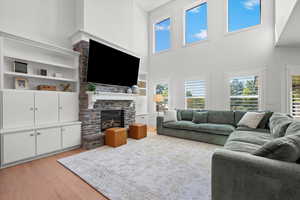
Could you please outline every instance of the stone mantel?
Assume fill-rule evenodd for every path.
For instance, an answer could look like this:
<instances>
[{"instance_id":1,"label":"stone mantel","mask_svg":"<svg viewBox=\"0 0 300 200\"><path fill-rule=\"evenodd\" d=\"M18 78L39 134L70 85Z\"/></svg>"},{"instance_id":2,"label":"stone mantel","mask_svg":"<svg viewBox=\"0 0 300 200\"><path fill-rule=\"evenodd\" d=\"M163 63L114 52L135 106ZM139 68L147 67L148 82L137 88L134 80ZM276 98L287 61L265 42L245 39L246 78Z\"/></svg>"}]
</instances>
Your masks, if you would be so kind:
<instances>
[{"instance_id":1,"label":"stone mantel","mask_svg":"<svg viewBox=\"0 0 300 200\"><path fill-rule=\"evenodd\" d=\"M135 101L138 96L137 94L120 93L106 92L86 92L88 96L88 109L92 109L94 108L94 104L99 100L116 100L121 101L119 100L131 101Z\"/></svg>"}]
</instances>

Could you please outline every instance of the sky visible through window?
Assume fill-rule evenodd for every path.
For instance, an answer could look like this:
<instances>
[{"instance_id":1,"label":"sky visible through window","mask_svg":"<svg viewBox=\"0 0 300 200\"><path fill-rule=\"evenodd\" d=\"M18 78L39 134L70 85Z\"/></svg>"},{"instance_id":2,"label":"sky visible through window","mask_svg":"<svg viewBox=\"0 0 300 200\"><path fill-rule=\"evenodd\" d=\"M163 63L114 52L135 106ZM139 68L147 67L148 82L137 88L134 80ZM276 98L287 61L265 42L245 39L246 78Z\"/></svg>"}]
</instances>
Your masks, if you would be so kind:
<instances>
[{"instance_id":1,"label":"sky visible through window","mask_svg":"<svg viewBox=\"0 0 300 200\"><path fill-rule=\"evenodd\" d=\"M259 0L228 0L228 31L231 32L246 28L257 25L261 23L261 1Z\"/></svg>"},{"instance_id":2,"label":"sky visible through window","mask_svg":"<svg viewBox=\"0 0 300 200\"><path fill-rule=\"evenodd\" d=\"M207 3L203 3L203 4L197 6L186 11L185 16L186 25L185 30L185 42L186 44L195 42L207 39Z\"/></svg>"},{"instance_id":3,"label":"sky visible through window","mask_svg":"<svg viewBox=\"0 0 300 200\"><path fill-rule=\"evenodd\" d=\"M155 24L155 52L159 52L170 49L171 45L170 25L170 18L168 18L163 21L159 22L160 23Z\"/></svg>"}]
</instances>

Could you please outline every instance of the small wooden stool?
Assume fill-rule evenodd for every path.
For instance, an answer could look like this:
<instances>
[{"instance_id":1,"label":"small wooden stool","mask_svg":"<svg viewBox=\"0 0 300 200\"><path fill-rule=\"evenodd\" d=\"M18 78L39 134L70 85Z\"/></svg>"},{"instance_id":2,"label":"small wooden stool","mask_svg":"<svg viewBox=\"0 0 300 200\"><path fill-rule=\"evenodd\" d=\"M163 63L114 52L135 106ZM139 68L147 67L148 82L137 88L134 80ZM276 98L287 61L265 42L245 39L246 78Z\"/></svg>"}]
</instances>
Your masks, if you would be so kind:
<instances>
[{"instance_id":1,"label":"small wooden stool","mask_svg":"<svg viewBox=\"0 0 300 200\"><path fill-rule=\"evenodd\" d=\"M141 139L147 137L147 125L143 124L141 124L135 123L137 124L133 124L129 126L129 132L128 136L131 138L136 139Z\"/></svg>"},{"instance_id":2,"label":"small wooden stool","mask_svg":"<svg viewBox=\"0 0 300 200\"><path fill-rule=\"evenodd\" d=\"M127 144L127 133L125 128L111 128L106 130L105 131L105 144L109 146L116 147L126 144Z\"/></svg>"}]
</instances>

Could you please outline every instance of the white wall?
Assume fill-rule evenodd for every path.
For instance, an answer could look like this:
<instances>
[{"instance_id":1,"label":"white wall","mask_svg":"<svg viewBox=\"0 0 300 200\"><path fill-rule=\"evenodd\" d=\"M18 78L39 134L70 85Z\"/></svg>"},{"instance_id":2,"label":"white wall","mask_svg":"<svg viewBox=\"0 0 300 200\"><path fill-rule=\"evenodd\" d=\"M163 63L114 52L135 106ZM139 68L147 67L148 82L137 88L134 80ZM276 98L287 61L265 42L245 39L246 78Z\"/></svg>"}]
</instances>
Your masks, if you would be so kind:
<instances>
[{"instance_id":1,"label":"white wall","mask_svg":"<svg viewBox=\"0 0 300 200\"><path fill-rule=\"evenodd\" d=\"M266 0L262 0L262 18L263 24L253 29L230 34L225 33L226 27L226 1L208 0L208 41L202 42L198 44L186 47L182 47L183 35L182 27L183 19L183 8L193 2L193 0L176 0L150 13L149 30L151 30L154 22L162 17L171 16L172 24L172 48L170 51L154 55L151 53L153 48L153 32L150 31L149 63L150 91L154 93L155 82L158 80L169 80L170 84L171 108L184 108L184 80L192 79L205 76L209 79L207 90L210 98L208 108L211 109L225 109L229 102L227 96L228 92L226 87L228 83L225 79L227 73L257 70L265 71L264 89L265 103L265 109L277 111L285 111L283 107L283 94L285 94L283 74L285 65L289 64L300 65L300 50L291 48L274 48L274 8L273 1ZM153 94L149 93L149 110L154 112L154 104L152 101Z\"/></svg>"},{"instance_id":2,"label":"white wall","mask_svg":"<svg viewBox=\"0 0 300 200\"><path fill-rule=\"evenodd\" d=\"M35 40L48 42L53 43L60 46L65 47L71 48L71 43L69 39L70 35L75 32L75 5L74 0L28 0L24 1L20 0L0 0L0 30L3 31L8 32L22 36L31 38Z\"/></svg>"}]
</instances>

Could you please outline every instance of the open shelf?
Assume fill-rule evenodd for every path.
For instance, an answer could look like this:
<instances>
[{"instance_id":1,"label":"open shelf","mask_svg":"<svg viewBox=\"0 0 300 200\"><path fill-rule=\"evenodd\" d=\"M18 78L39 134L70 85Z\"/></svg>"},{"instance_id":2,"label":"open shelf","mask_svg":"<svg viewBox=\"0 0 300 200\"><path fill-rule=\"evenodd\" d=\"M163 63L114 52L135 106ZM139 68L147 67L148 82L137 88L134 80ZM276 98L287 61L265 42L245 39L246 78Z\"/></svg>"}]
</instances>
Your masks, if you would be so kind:
<instances>
[{"instance_id":1,"label":"open shelf","mask_svg":"<svg viewBox=\"0 0 300 200\"><path fill-rule=\"evenodd\" d=\"M46 76L36 75L28 74L13 72L4 72L5 75L10 76L17 77L34 78L42 79L53 80L59 81L72 82L77 82L77 80L73 79L62 78L54 77Z\"/></svg>"}]
</instances>

